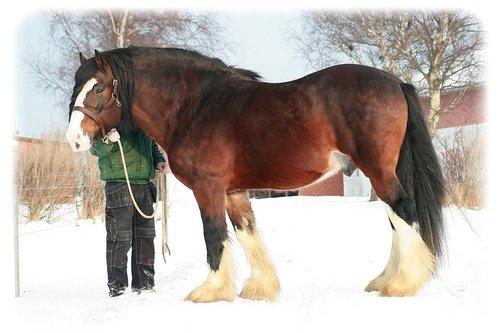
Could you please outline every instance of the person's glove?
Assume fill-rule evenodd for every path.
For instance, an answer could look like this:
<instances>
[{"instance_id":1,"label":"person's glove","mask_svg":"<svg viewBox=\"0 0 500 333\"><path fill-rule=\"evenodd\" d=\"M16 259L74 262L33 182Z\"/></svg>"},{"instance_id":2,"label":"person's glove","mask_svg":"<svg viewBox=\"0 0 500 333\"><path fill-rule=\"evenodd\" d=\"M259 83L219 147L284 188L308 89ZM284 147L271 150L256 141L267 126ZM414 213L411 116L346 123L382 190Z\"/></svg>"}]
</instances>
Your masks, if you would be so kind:
<instances>
[{"instance_id":1,"label":"person's glove","mask_svg":"<svg viewBox=\"0 0 500 333\"><path fill-rule=\"evenodd\" d=\"M170 168L167 162L160 162L156 164L156 169L160 171L164 174L166 174L170 172Z\"/></svg>"},{"instance_id":2,"label":"person's glove","mask_svg":"<svg viewBox=\"0 0 500 333\"><path fill-rule=\"evenodd\" d=\"M118 131L114 128L112 128L108 134L108 137L107 137L109 141L113 142L113 143L118 141L119 139L120 141L120 136Z\"/></svg>"}]
</instances>

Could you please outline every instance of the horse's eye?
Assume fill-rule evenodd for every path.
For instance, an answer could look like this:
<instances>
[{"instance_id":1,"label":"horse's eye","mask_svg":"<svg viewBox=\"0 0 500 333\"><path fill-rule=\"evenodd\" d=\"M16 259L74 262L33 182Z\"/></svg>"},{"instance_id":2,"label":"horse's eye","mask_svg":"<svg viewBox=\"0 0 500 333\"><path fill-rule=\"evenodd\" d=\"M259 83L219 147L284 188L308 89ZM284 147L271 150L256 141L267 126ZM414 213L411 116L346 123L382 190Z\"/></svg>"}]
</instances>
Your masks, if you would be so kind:
<instances>
[{"instance_id":1,"label":"horse's eye","mask_svg":"<svg viewBox=\"0 0 500 333\"><path fill-rule=\"evenodd\" d=\"M96 91L97 94L101 94L103 91L103 89L99 88L97 88Z\"/></svg>"}]
</instances>

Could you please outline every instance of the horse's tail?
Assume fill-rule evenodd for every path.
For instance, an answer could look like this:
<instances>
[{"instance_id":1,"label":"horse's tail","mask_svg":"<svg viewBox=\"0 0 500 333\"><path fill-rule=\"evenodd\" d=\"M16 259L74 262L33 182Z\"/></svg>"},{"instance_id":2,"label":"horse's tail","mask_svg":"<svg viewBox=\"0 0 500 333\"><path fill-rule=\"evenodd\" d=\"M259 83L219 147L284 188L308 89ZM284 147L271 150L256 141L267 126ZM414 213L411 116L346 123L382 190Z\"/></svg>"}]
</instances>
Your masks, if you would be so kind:
<instances>
[{"instance_id":1,"label":"horse's tail","mask_svg":"<svg viewBox=\"0 0 500 333\"><path fill-rule=\"evenodd\" d=\"M401 149L396 171L399 181L416 208L416 220L418 227L419 233L431 252L438 257L444 253L444 226L442 212L442 206L445 193L444 180L438 159L422 113L415 87L411 84L401 83L400 85L408 104L408 121L406 134Z\"/></svg>"}]
</instances>

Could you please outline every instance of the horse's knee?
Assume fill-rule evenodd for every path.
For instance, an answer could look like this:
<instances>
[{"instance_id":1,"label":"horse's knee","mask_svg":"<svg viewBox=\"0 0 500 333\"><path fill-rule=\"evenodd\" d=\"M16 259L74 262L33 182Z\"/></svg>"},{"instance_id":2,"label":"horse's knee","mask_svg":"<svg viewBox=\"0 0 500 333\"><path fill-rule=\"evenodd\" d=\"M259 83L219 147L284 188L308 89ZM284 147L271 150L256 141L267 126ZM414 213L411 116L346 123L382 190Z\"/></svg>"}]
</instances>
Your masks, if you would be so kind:
<instances>
[{"instance_id":1,"label":"horse's knee","mask_svg":"<svg viewBox=\"0 0 500 333\"><path fill-rule=\"evenodd\" d=\"M193 184L193 192L197 201L203 225L203 229L207 253L207 261L212 270L217 270L219 267L224 247L223 243L227 238L227 228L225 214L225 198L224 183L217 180L211 179L205 180Z\"/></svg>"}]
</instances>

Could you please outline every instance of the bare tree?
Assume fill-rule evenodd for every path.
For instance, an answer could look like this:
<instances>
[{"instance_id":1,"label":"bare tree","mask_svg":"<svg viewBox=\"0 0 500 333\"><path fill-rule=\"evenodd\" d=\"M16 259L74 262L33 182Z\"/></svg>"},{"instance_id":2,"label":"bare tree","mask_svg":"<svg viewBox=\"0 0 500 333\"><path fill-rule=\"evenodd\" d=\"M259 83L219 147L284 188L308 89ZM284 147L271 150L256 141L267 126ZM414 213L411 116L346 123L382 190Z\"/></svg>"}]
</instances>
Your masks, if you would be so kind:
<instances>
[{"instance_id":1,"label":"bare tree","mask_svg":"<svg viewBox=\"0 0 500 333\"><path fill-rule=\"evenodd\" d=\"M478 126L474 127L459 127L451 131L446 135L442 135L436 138L436 143L440 151L442 164L450 199L452 203L460 207L475 209L479 209L485 206L485 187L486 183L485 170L484 136Z\"/></svg>"},{"instance_id":2,"label":"bare tree","mask_svg":"<svg viewBox=\"0 0 500 333\"><path fill-rule=\"evenodd\" d=\"M79 64L77 53L81 52L88 56L92 55L94 49L104 50L127 47L131 45L159 47L178 47L197 50L209 55L227 50L229 45L224 38L224 28L217 22L215 14L210 14L167 11L135 11L125 9L121 10L108 10L73 12L54 11L46 14L50 37L46 40L47 48L43 53L27 61L41 88L54 95L61 105L67 105L74 82L73 75Z\"/></svg>"},{"instance_id":3,"label":"bare tree","mask_svg":"<svg viewBox=\"0 0 500 333\"><path fill-rule=\"evenodd\" d=\"M442 115L461 102L465 89L478 84L481 79L482 67L481 55L483 43L483 35L478 19L468 14L460 12L437 11L425 12L310 12L303 15L301 28L292 33L292 39L296 41L299 51L313 68L322 68L347 60L384 69L417 86L420 92L429 95L429 112L427 119L429 130L433 134ZM442 91L459 88L460 92L455 99L446 109L442 107L440 98Z\"/></svg>"}]
</instances>

